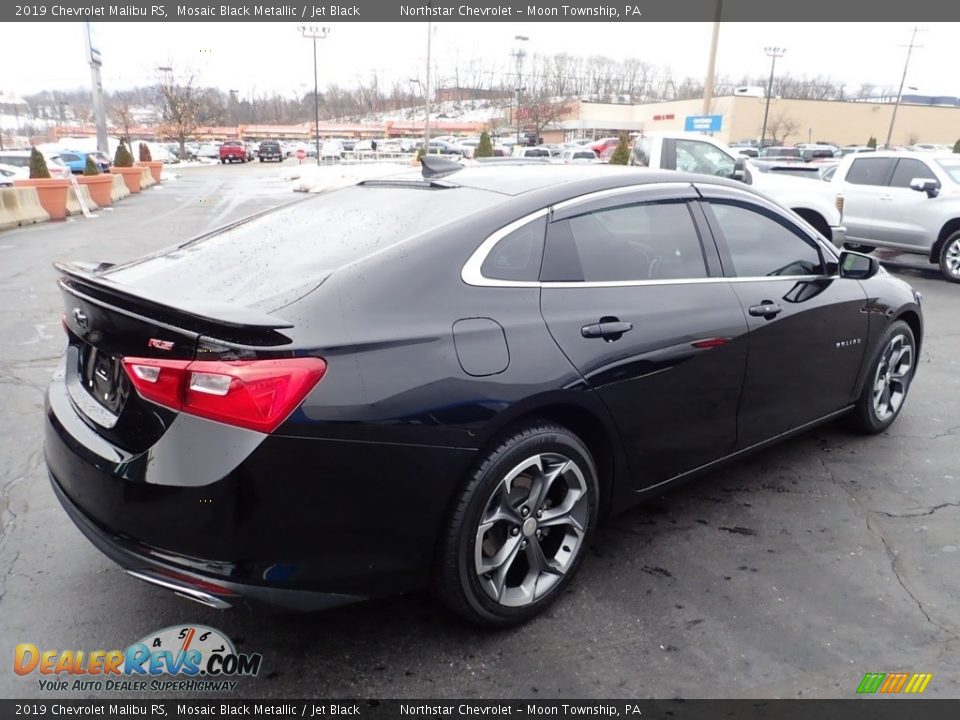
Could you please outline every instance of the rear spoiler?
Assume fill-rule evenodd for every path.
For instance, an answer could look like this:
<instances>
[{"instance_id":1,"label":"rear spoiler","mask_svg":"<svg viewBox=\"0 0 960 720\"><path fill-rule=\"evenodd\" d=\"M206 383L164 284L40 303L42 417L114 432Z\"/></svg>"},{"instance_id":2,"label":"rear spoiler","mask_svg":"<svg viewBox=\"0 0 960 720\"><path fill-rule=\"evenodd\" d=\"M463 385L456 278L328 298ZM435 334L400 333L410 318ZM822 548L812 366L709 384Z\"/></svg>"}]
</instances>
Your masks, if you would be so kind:
<instances>
[{"instance_id":1,"label":"rear spoiler","mask_svg":"<svg viewBox=\"0 0 960 720\"><path fill-rule=\"evenodd\" d=\"M100 291L119 296L129 302L152 306L162 311L171 311L179 315L188 317L198 321L235 328L255 330L272 330L295 327L290 322L263 312L240 306L212 301L190 301L189 304L180 302L177 298L156 296L140 292L115 282L102 275L103 270L113 266L105 263L98 264L54 262L54 267L67 278Z\"/></svg>"}]
</instances>

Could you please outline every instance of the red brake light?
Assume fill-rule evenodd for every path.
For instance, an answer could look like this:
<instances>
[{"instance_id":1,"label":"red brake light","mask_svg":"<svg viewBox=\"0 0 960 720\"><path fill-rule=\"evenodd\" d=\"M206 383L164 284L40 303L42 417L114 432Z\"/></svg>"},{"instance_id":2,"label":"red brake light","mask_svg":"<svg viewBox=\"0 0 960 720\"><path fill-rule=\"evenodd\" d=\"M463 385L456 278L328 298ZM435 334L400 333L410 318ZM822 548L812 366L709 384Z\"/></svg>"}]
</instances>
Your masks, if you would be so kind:
<instances>
[{"instance_id":1,"label":"red brake light","mask_svg":"<svg viewBox=\"0 0 960 720\"><path fill-rule=\"evenodd\" d=\"M276 429L303 400L325 373L327 363L319 358L291 358L245 361L192 361L129 357L122 360L125 371L141 397L169 408L224 423L267 433Z\"/></svg>"}]
</instances>

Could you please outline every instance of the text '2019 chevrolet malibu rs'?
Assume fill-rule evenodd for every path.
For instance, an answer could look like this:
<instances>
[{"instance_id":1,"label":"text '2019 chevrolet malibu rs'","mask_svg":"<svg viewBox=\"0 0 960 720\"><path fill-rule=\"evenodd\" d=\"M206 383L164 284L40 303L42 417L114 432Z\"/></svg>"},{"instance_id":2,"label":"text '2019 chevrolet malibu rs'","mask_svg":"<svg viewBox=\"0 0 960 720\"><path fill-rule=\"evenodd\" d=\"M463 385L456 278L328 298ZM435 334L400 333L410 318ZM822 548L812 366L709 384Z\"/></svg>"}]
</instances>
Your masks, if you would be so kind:
<instances>
[{"instance_id":1,"label":"text '2019 chevrolet malibu rs'","mask_svg":"<svg viewBox=\"0 0 960 720\"><path fill-rule=\"evenodd\" d=\"M218 608L249 601L296 609L314 609L431 586L452 609L478 624L507 625L528 619L554 600L576 572L599 519L637 503L644 495L842 414L866 433L882 432L900 413L917 365L922 333L921 297L866 256L837 251L799 218L738 183L700 176L601 166L489 165L458 169L446 160L428 159L426 172L367 182L307 199L124 265L59 264L68 348L46 395L46 457L53 488L70 517L94 544L135 576Z\"/></svg>"}]
</instances>

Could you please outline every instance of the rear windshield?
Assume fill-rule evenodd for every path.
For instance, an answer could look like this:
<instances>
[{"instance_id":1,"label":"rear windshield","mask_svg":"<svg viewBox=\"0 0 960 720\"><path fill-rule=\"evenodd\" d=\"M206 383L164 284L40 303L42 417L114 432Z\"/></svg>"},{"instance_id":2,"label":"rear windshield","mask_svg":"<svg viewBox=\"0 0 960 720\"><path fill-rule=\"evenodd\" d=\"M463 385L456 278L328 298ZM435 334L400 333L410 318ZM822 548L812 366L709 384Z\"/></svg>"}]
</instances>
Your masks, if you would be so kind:
<instances>
[{"instance_id":1,"label":"rear windshield","mask_svg":"<svg viewBox=\"0 0 960 720\"><path fill-rule=\"evenodd\" d=\"M501 194L470 188L432 189L413 187L385 187L353 186L297 202L223 232L110 270L107 275L112 281L165 297L225 302L270 311L282 307L319 285L332 271L399 242L486 209L504 198Z\"/></svg>"}]
</instances>

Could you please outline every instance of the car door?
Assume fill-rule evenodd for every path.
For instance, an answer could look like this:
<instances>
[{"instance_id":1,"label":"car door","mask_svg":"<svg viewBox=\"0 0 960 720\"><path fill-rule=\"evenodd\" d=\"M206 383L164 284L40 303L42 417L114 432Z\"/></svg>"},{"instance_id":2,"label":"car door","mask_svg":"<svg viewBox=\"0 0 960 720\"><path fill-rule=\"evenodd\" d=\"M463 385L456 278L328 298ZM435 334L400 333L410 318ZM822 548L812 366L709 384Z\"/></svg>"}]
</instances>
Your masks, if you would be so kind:
<instances>
[{"instance_id":1,"label":"car door","mask_svg":"<svg viewBox=\"0 0 960 720\"><path fill-rule=\"evenodd\" d=\"M899 158L884 191L880 194L873 213L872 236L875 241L887 245L928 250L936 238L936 229L926 227L924 220L933 217L939 197L930 198L926 193L912 190L910 184L914 178L931 179L939 183L935 173L924 160L913 158Z\"/></svg>"},{"instance_id":2,"label":"car door","mask_svg":"<svg viewBox=\"0 0 960 720\"><path fill-rule=\"evenodd\" d=\"M844 204L843 209L843 221L846 228L847 239L866 243L874 238L872 223L875 210L881 195L886 193L886 186L895 163L895 158L877 157L856 157L847 171L843 185Z\"/></svg>"},{"instance_id":3,"label":"car door","mask_svg":"<svg viewBox=\"0 0 960 720\"><path fill-rule=\"evenodd\" d=\"M745 448L820 419L850 405L867 338L866 294L858 281L838 277L836 256L795 222L788 213L772 203L735 189L703 186L704 211L716 237L723 267L747 316L749 327L749 354L738 418L738 449Z\"/></svg>"},{"instance_id":4,"label":"car door","mask_svg":"<svg viewBox=\"0 0 960 720\"><path fill-rule=\"evenodd\" d=\"M585 381L608 406L621 434L637 489L652 486L725 455L736 442L736 412L746 361L746 322L735 293L721 274L719 260L691 185L679 184L627 191L610 191L556 207L548 226L541 276L541 310L552 336Z\"/></svg>"}]
</instances>

